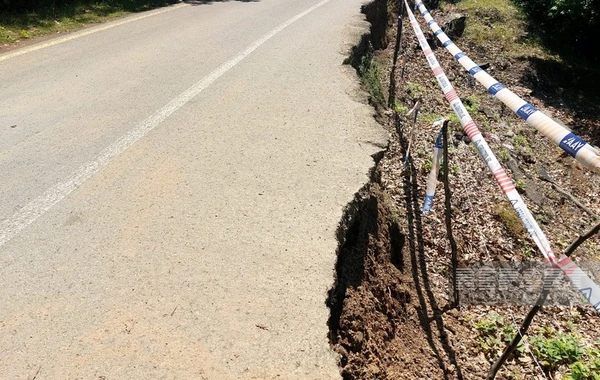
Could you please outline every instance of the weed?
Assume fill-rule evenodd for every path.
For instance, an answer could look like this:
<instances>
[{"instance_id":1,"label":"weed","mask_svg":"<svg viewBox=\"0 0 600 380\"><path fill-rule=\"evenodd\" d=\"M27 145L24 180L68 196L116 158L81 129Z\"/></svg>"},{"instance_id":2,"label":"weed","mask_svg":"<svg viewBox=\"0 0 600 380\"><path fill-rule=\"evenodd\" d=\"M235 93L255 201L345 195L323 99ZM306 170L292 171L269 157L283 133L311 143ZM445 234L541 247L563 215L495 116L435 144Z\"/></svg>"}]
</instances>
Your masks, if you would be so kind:
<instances>
[{"instance_id":1,"label":"weed","mask_svg":"<svg viewBox=\"0 0 600 380\"><path fill-rule=\"evenodd\" d=\"M396 101L394 105L394 108L397 113L402 115L406 114L409 110L408 107L403 104L402 104L397 101Z\"/></svg>"},{"instance_id":2,"label":"weed","mask_svg":"<svg viewBox=\"0 0 600 380\"><path fill-rule=\"evenodd\" d=\"M381 71L378 64L373 60L372 56L366 55L361 58L361 62L359 66L359 72L366 89L376 103L381 103L384 101L384 97L382 89L381 76Z\"/></svg>"},{"instance_id":3,"label":"weed","mask_svg":"<svg viewBox=\"0 0 600 380\"><path fill-rule=\"evenodd\" d=\"M548 338L542 334L538 334L530 337L531 348L534 354L540 361L543 366L548 370L552 371L556 369L561 365L568 365L573 364L582 359L586 351L585 346L577 336L572 334L561 334Z\"/></svg>"},{"instance_id":4,"label":"weed","mask_svg":"<svg viewBox=\"0 0 600 380\"><path fill-rule=\"evenodd\" d=\"M567 379L580 380L600 380L600 352L596 349L587 350L585 354L588 359L587 365L584 361L577 361L571 365L570 369L571 371L570 375L567 376Z\"/></svg>"},{"instance_id":5,"label":"weed","mask_svg":"<svg viewBox=\"0 0 600 380\"><path fill-rule=\"evenodd\" d=\"M510 152L506 149L502 149L498 154L498 156L501 162L508 162L510 159Z\"/></svg>"},{"instance_id":6,"label":"weed","mask_svg":"<svg viewBox=\"0 0 600 380\"><path fill-rule=\"evenodd\" d=\"M456 125L460 125L460 121L457 115L453 113L454 114L447 115L446 118L451 122L449 123L454 123Z\"/></svg>"},{"instance_id":7,"label":"weed","mask_svg":"<svg viewBox=\"0 0 600 380\"><path fill-rule=\"evenodd\" d=\"M520 179L515 182L515 186L516 190L520 193L522 193L524 192L526 187L526 183L524 180Z\"/></svg>"},{"instance_id":8,"label":"weed","mask_svg":"<svg viewBox=\"0 0 600 380\"><path fill-rule=\"evenodd\" d=\"M414 99L421 98L425 92L425 88L420 84L411 82L408 82L404 90L404 91Z\"/></svg>"},{"instance_id":9,"label":"weed","mask_svg":"<svg viewBox=\"0 0 600 380\"><path fill-rule=\"evenodd\" d=\"M465 99L463 103L468 112L472 115L478 113L480 108L480 104L479 99L474 95L472 95Z\"/></svg>"},{"instance_id":10,"label":"weed","mask_svg":"<svg viewBox=\"0 0 600 380\"><path fill-rule=\"evenodd\" d=\"M478 340L481 348L486 354L496 355L502 351L506 345L508 343L513 339L516 333L514 326L507 321L506 318L495 312L490 312L475 324L475 328L479 331L479 336ZM516 355L523 353L523 347L521 343L517 346Z\"/></svg>"},{"instance_id":11,"label":"weed","mask_svg":"<svg viewBox=\"0 0 600 380\"><path fill-rule=\"evenodd\" d=\"M433 163L431 158L428 158L423 165L422 168L425 173L429 173L431 171Z\"/></svg>"},{"instance_id":12,"label":"weed","mask_svg":"<svg viewBox=\"0 0 600 380\"><path fill-rule=\"evenodd\" d=\"M429 124L431 124L440 118L439 116L433 113L425 112L419 113L420 119Z\"/></svg>"},{"instance_id":13,"label":"weed","mask_svg":"<svg viewBox=\"0 0 600 380\"><path fill-rule=\"evenodd\" d=\"M531 260L534 256L534 252L530 246L526 245L521 248L521 252L524 258L528 260Z\"/></svg>"},{"instance_id":14,"label":"weed","mask_svg":"<svg viewBox=\"0 0 600 380\"><path fill-rule=\"evenodd\" d=\"M460 167L455 163L453 163L450 167L450 172L454 175L456 175L460 173Z\"/></svg>"},{"instance_id":15,"label":"weed","mask_svg":"<svg viewBox=\"0 0 600 380\"><path fill-rule=\"evenodd\" d=\"M522 135L518 134L513 138L513 141L515 148L526 147L526 148L530 146L529 145L526 138Z\"/></svg>"}]
</instances>

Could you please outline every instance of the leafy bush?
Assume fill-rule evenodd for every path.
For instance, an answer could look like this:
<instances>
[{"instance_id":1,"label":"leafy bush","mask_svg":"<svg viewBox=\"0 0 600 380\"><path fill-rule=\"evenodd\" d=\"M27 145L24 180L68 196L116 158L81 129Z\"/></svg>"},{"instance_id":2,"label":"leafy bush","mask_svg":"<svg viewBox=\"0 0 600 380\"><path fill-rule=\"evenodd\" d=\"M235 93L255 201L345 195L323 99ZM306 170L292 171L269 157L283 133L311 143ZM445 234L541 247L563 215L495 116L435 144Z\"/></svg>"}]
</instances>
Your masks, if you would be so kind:
<instances>
[{"instance_id":1,"label":"leafy bush","mask_svg":"<svg viewBox=\"0 0 600 380\"><path fill-rule=\"evenodd\" d=\"M543 366L549 370L553 370L564 364L572 364L582 359L585 353L585 346L578 337L572 334L559 334L551 338L547 338L541 334L531 336L530 341L534 355L540 359Z\"/></svg>"},{"instance_id":2,"label":"leafy bush","mask_svg":"<svg viewBox=\"0 0 600 380\"><path fill-rule=\"evenodd\" d=\"M525 11L531 20L535 22L534 29L541 32L547 43L556 48L563 48L572 47L574 51L586 54L597 61L598 57L593 46L597 46L593 40L596 30L599 25L600 11L600 0L515 0Z\"/></svg>"}]
</instances>

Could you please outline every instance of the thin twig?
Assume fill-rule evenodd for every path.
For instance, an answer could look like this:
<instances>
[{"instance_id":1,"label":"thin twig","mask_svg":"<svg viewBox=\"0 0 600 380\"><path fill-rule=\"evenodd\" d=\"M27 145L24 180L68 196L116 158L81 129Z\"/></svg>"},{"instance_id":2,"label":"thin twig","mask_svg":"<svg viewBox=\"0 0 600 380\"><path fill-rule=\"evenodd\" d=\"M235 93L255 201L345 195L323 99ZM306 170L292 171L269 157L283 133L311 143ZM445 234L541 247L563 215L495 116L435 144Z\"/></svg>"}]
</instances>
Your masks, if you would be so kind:
<instances>
[{"instance_id":1,"label":"thin twig","mask_svg":"<svg viewBox=\"0 0 600 380\"><path fill-rule=\"evenodd\" d=\"M31 380L36 380L41 370L42 366L43 365L40 365L37 370L35 374L32 378Z\"/></svg>"},{"instance_id":2,"label":"thin twig","mask_svg":"<svg viewBox=\"0 0 600 380\"><path fill-rule=\"evenodd\" d=\"M584 205L576 198L571 194L565 190L563 189L555 183L552 183L552 188L563 195L568 198L575 204L580 208L592 216L597 219L599 219L599 216L586 206Z\"/></svg>"},{"instance_id":3,"label":"thin twig","mask_svg":"<svg viewBox=\"0 0 600 380\"><path fill-rule=\"evenodd\" d=\"M546 175L544 176L540 176L539 178L551 184L553 189L567 198L576 205L583 210L595 218L600 220L600 216L599 216L570 193L558 185L553 179Z\"/></svg>"}]
</instances>

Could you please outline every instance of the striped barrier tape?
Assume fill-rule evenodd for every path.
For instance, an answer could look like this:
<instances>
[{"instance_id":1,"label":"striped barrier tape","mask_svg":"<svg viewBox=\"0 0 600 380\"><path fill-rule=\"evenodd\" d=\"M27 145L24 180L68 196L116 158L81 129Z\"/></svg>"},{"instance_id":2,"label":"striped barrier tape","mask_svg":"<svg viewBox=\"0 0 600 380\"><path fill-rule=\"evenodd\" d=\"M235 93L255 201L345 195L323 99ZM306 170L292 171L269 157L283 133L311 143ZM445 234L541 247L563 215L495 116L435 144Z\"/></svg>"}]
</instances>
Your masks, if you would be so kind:
<instances>
[{"instance_id":1,"label":"striped barrier tape","mask_svg":"<svg viewBox=\"0 0 600 380\"><path fill-rule=\"evenodd\" d=\"M427 185L425 198L424 203L422 210L423 214L428 213L431 209L433 205L433 201L439 173L441 158L442 160L443 138L443 130L440 130L436 139L434 146L432 162L432 166L429 175L427 179ZM434 122L432 126L435 128L443 123L443 119L439 119Z\"/></svg>"},{"instance_id":2,"label":"striped barrier tape","mask_svg":"<svg viewBox=\"0 0 600 380\"><path fill-rule=\"evenodd\" d=\"M513 182L509 177L489 147L475 123L472 119L438 62L425 37L406 0L404 0L411 25L429 65L451 107L459 119L464 131L477 149L481 157L491 171L497 183L508 199L523 225L543 255L550 264L561 269L571 282L580 292L587 301L592 304L595 310L600 314L600 287L579 267L568 257L563 256L557 261L548 240L517 191Z\"/></svg>"},{"instance_id":3,"label":"striped barrier tape","mask_svg":"<svg viewBox=\"0 0 600 380\"><path fill-rule=\"evenodd\" d=\"M587 143L583 139L555 121L508 89L473 62L464 52L460 50L435 21L421 0L417 0L415 6L420 12L434 34L442 44L463 67L472 76L489 91L492 96L498 99L519 116L562 149L581 163L584 167L588 168L596 173L600 173L600 151Z\"/></svg>"}]
</instances>

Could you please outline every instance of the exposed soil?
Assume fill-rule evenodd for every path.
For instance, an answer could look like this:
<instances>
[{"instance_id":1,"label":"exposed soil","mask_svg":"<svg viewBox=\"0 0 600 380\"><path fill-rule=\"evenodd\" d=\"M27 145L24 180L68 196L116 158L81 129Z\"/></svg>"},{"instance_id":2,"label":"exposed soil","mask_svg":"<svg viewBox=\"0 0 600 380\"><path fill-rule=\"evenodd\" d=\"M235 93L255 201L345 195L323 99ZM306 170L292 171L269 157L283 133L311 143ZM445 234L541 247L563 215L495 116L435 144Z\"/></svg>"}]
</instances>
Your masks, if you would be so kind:
<instances>
[{"instance_id":1,"label":"exposed soil","mask_svg":"<svg viewBox=\"0 0 600 380\"><path fill-rule=\"evenodd\" d=\"M506 345L502 339L492 347L477 324L495 312L516 329L530 308L528 302L516 302L529 292L533 299L538 295L522 283L512 283L511 301L491 299L463 302L456 308L451 301L450 252L444 221L444 191L439 182L433 211L423 216L421 210L433 147L438 130L430 127L434 119L452 114L427 64L406 18L396 76L397 110L406 109L401 114L376 103L379 120L387 127L391 137L389 146L373 171L372 182L360 191L348 207L340 225L336 283L329 293L331 345L340 355L341 373L345 379L483 379ZM548 237L557 255L594 224L600 212L600 180L506 108L465 72L429 33L437 58L492 149L515 180L530 210ZM461 134L460 125L451 123L449 158L453 229L461 268L488 262L497 266L543 263L543 259L526 233L473 146ZM574 132L593 144L600 142L598 111L585 87L568 83L569 68L558 68L540 58L502 52L493 46L476 46L465 38L454 38L455 42L476 62L489 64L488 72L530 103L572 127ZM530 332L550 337L559 334L573 334L588 346L600 338L599 318L591 307L585 304L567 282L551 294L551 305L544 307L535 319ZM566 363L550 367L532 353L531 345L526 339L525 348L508 361L497 377L503 379L567 378L570 368ZM374 51L375 59L384 70L383 79L389 78L393 54L396 31L394 8L389 15L381 10L384 0L375 0L375 4L364 8L368 19L388 26L383 37L380 25L371 29L373 35L364 38L362 51L367 41L379 41L381 49ZM600 240L596 235L577 249L574 259L585 269L597 259ZM405 111L421 100L421 115L414 130ZM484 17L491 23L503 21L493 11L479 10L468 17ZM410 160L403 164L410 135L413 135ZM586 209L576 205L571 198L556 190L557 186L577 199ZM444 17L441 11L431 12L435 19ZM424 33L429 30L418 15ZM561 91L551 92L553 83ZM378 8L378 15L369 13Z\"/></svg>"}]
</instances>

